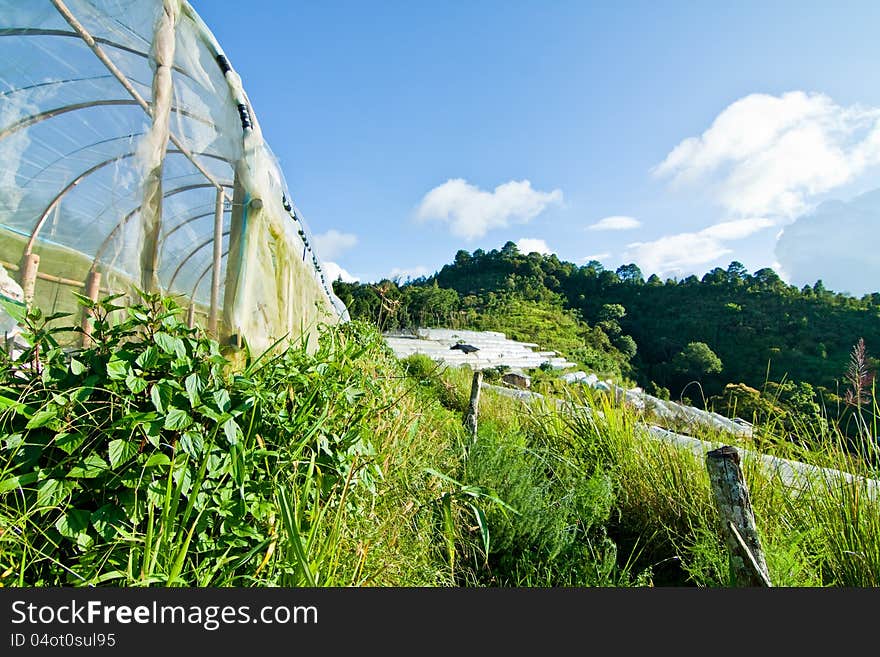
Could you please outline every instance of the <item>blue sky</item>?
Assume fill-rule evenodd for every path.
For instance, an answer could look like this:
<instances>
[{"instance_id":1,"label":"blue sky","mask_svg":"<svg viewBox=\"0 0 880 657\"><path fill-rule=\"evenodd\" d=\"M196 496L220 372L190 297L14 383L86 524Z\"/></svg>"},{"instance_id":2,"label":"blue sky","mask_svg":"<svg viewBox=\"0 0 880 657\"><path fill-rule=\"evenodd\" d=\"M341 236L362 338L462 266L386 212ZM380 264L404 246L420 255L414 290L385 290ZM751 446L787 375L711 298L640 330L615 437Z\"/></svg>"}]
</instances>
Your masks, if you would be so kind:
<instances>
[{"instance_id":1,"label":"blue sky","mask_svg":"<svg viewBox=\"0 0 880 657\"><path fill-rule=\"evenodd\" d=\"M365 282L391 275L433 273L459 250L492 249L512 240L577 263L596 257L608 268L635 261L646 274L681 277L740 260L751 270L773 265L788 281L801 285L822 278L828 287L858 294L880 288L879 244L880 204L855 198L880 186L880 41L876 37L880 8L877 3L749 2L726 3L452 2L309 2L192 0L242 77L266 138L281 163L294 199L315 232L320 256Z\"/></svg>"}]
</instances>

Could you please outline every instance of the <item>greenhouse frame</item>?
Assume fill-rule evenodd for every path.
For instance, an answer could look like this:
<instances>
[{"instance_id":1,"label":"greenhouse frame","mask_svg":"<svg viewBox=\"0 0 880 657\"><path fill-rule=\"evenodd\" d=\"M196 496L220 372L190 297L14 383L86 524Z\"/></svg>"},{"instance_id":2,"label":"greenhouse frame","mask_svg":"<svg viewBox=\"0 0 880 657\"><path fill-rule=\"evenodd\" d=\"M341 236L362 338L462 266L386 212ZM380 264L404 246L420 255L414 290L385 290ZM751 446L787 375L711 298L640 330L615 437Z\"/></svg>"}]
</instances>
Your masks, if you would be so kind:
<instances>
[{"instance_id":1,"label":"greenhouse frame","mask_svg":"<svg viewBox=\"0 0 880 657\"><path fill-rule=\"evenodd\" d=\"M307 224L293 202L280 167L265 141L241 80L209 29L186 0L0 0L0 264L18 281L25 301L47 312L82 313L73 291L95 299L113 293L135 300L139 290L175 296L188 311L188 322L202 325L224 343L261 350L280 340L313 334L319 325L347 320L347 312L324 273ZM87 338L90 320L84 316L83 327Z\"/></svg>"}]
</instances>

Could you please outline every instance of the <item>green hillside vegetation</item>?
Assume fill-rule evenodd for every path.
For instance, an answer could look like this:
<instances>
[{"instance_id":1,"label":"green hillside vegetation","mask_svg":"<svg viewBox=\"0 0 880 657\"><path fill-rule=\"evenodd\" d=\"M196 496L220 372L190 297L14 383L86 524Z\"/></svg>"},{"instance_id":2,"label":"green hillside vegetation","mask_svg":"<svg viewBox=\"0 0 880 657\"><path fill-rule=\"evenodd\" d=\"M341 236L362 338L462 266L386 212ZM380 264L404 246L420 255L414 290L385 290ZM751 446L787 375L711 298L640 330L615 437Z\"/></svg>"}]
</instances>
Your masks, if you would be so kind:
<instances>
[{"instance_id":1,"label":"green hillside vegetation","mask_svg":"<svg viewBox=\"0 0 880 657\"><path fill-rule=\"evenodd\" d=\"M638 415L604 396L573 399L586 410L561 415L553 404L519 402L486 390L482 398L477 439L468 437L461 421L470 388L470 370L445 368L421 356L395 360L375 327L360 321L324 329L316 352L297 343L233 365L215 341L183 323L173 300L147 295L140 306L120 309L112 298L97 303L93 345L69 352L57 348L58 325L35 311L28 320L31 348L0 363L0 579L3 586L93 585L160 586L563 586L730 585L726 552L720 537L704 464L693 454L647 437L638 427ZM880 580L880 509L862 485L817 482L797 496L747 463L745 471L775 585L877 586ZM864 461L841 449L840 435L830 437L822 449L823 462L861 474L871 473Z\"/></svg>"},{"instance_id":2,"label":"green hillside vegetation","mask_svg":"<svg viewBox=\"0 0 880 657\"><path fill-rule=\"evenodd\" d=\"M831 417L853 437L857 431L851 405L844 398L852 350L861 338L867 346L863 366L871 373L879 362L870 356L873 345L880 345L880 292L857 297L827 290L820 281L800 289L784 283L770 268L750 273L739 263L681 280L644 277L636 264L627 264L611 272L595 261L579 266L559 260L555 255L523 254L509 241L501 250L460 252L435 275L404 283L386 280L376 284L335 282L335 289L355 317L371 321L384 330L420 326L439 326L499 330L557 351L591 371L641 385L647 392L762 423L770 412L788 433L795 434L798 418L821 424Z\"/></svg>"}]
</instances>

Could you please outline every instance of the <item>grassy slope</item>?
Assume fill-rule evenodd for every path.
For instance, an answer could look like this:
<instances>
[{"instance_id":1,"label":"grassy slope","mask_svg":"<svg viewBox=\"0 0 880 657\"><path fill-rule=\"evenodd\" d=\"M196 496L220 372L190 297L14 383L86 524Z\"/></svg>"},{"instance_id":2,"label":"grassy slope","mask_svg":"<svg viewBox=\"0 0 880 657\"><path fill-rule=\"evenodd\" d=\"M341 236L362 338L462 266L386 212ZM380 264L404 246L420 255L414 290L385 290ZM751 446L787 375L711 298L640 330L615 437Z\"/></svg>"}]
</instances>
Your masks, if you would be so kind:
<instances>
[{"instance_id":1,"label":"grassy slope","mask_svg":"<svg viewBox=\"0 0 880 657\"><path fill-rule=\"evenodd\" d=\"M527 405L486 391L481 402L479 434L475 444L466 439L460 422L470 387L469 370L446 370L422 358L402 363L393 358L374 329L358 325L330 329L316 354L294 349L264 369L254 366L246 376L218 379L242 410L241 463L252 463L245 506L229 505L238 495L234 486L198 513L215 521L177 524L160 498L152 522L136 504L128 519L109 526L100 508L78 529L69 522L88 510L80 495L78 511L71 508L75 488L60 496L55 486L10 484L21 442L61 440L50 425L25 428L10 405L0 416L0 578L3 585L84 584L285 585L308 584L308 575L323 585L435 586L696 584L706 586L727 585L726 554L718 536L705 467L696 456L638 435L635 414L601 399L587 401L603 414L562 416L542 404ZM746 474L773 581L778 585L878 585L880 577L880 508L853 489L817 487L796 499L777 482L746 464ZM135 456L162 491L183 481L145 463L161 463L160 452ZM48 410L59 398L40 395L39 385L28 385L20 398ZM87 443L69 458L80 458L91 444L97 456L107 460L106 443ZM167 550L144 557L157 535L167 536ZM249 415L247 398L256 390L265 410ZM135 487L152 502L154 488L142 480ZM216 483L219 495L229 478L221 470ZM191 525L200 529L190 542L184 538ZM289 441L312 436L292 451ZM8 382L1 395L9 401L13 391ZM837 464L852 467L838 452ZM173 433L159 445L174 444ZM824 459L834 461L832 445ZM123 436L114 428L107 438Z\"/></svg>"}]
</instances>

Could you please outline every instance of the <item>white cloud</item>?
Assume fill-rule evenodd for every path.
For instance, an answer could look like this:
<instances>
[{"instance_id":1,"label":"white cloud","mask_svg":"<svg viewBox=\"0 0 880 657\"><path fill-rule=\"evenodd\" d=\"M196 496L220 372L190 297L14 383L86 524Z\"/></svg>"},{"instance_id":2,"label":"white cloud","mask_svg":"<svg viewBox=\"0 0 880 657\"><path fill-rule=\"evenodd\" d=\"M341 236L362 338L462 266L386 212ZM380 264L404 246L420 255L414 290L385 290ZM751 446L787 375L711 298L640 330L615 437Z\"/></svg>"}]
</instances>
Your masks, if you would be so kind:
<instances>
[{"instance_id":1,"label":"white cloud","mask_svg":"<svg viewBox=\"0 0 880 657\"><path fill-rule=\"evenodd\" d=\"M880 290L880 260L877 256L877 246L880 242L880 189L875 189L848 202L832 201L822 203L812 212L801 217L785 227L776 244L775 251L778 262L785 274L783 278L798 286L810 285L820 278L827 289L859 295Z\"/></svg>"},{"instance_id":2,"label":"white cloud","mask_svg":"<svg viewBox=\"0 0 880 657\"><path fill-rule=\"evenodd\" d=\"M389 274L388 278L392 280L399 279L404 281L408 279L413 279L428 275L430 272L427 267L421 266L422 265L410 268L393 268Z\"/></svg>"},{"instance_id":3,"label":"white cloud","mask_svg":"<svg viewBox=\"0 0 880 657\"><path fill-rule=\"evenodd\" d=\"M580 264L585 264L593 260L599 261L603 261L608 258L610 258L611 254L607 252L602 252L604 253L593 254L585 256L580 260Z\"/></svg>"},{"instance_id":4,"label":"white cloud","mask_svg":"<svg viewBox=\"0 0 880 657\"><path fill-rule=\"evenodd\" d=\"M324 270L326 280L330 283L335 281L341 278L343 282L351 283L359 281L359 279L350 274L350 273L336 263L331 261L325 261L323 264L323 272Z\"/></svg>"},{"instance_id":5,"label":"white cloud","mask_svg":"<svg viewBox=\"0 0 880 657\"><path fill-rule=\"evenodd\" d=\"M532 252L537 252L543 255L548 255L554 252L547 244L545 240L532 238L521 238L515 243L520 253L524 254L528 254Z\"/></svg>"},{"instance_id":6,"label":"white cloud","mask_svg":"<svg viewBox=\"0 0 880 657\"><path fill-rule=\"evenodd\" d=\"M352 248L358 243L358 239L356 235L349 233L345 233L332 229L326 232L313 237L316 251L321 258L333 259L337 258L345 252Z\"/></svg>"},{"instance_id":7,"label":"white cloud","mask_svg":"<svg viewBox=\"0 0 880 657\"><path fill-rule=\"evenodd\" d=\"M735 240L744 238L758 231L775 225L775 222L767 218L757 217L722 222L703 229L700 233L719 240Z\"/></svg>"},{"instance_id":8,"label":"white cloud","mask_svg":"<svg viewBox=\"0 0 880 657\"><path fill-rule=\"evenodd\" d=\"M773 221L765 218L748 218L718 223L696 232L688 232L665 236L651 242L635 242L627 245L627 251L622 255L625 262L635 261L643 271L662 275L677 275L693 272L696 267L713 261L732 252L725 242L744 238L763 229L775 225Z\"/></svg>"},{"instance_id":9,"label":"white cloud","mask_svg":"<svg viewBox=\"0 0 880 657\"><path fill-rule=\"evenodd\" d=\"M599 231L610 230L629 230L641 227L641 222L633 217L625 216L608 216L589 226L587 229Z\"/></svg>"},{"instance_id":10,"label":"white cloud","mask_svg":"<svg viewBox=\"0 0 880 657\"><path fill-rule=\"evenodd\" d=\"M544 211L547 206L561 203L563 199L562 190L556 189L548 193L533 189L529 180L511 181L498 186L491 192L484 191L462 179L451 179L429 191L422 199L416 213L417 221L437 220L448 224L453 234L466 239L473 239L483 236L490 230L507 226L512 223L526 223Z\"/></svg>"},{"instance_id":11,"label":"white cloud","mask_svg":"<svg viewBox=\"0 0 880 657\"><path fill-rule=\"evenodd\" d=\"M868 167L880 163L880 108L842 107L823 94L792 91L779 96L752 94L736 101L722 111L702 135L688 138L679 143L654 170L655 175L669 178L677 185L699 184L710 189L715 201L732 214L744 216L760 215L790 218L810 207L818 195L850 182Z\"/></svg>"}]
</instances>

